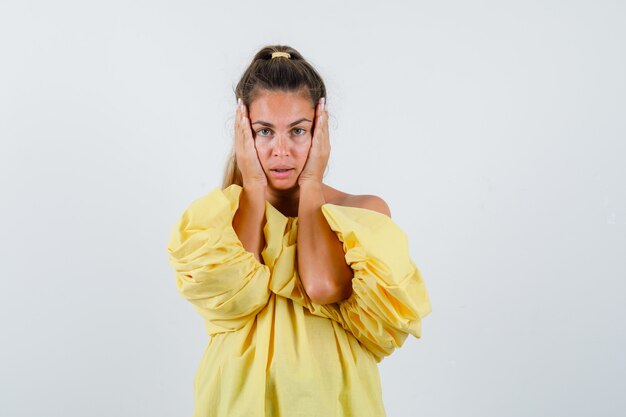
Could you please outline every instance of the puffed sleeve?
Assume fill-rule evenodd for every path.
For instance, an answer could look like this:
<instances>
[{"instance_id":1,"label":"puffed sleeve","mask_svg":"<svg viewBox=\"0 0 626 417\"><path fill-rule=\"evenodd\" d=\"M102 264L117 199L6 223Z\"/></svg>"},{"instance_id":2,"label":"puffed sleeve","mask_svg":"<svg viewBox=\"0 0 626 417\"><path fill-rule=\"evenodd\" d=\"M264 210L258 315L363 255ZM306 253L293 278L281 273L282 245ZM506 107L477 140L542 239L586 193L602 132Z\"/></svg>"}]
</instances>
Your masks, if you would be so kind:
<instances>
[{"instance_id":1,"label":"puffed sleeve","mask_svg":"<svg viewBox=\"0 0 626 417\"><path fill-rule=\"evenodd\" d=\"M246 251L232 226L232 220L237 209L242 188L237 185L232 185L223 190L218 188L192 202L173 227L167 248L170 262L174 269L177 289L205 319L205 327L209 335L238 330L256 315L267 303L270 294L269 285L270 272L268 267L258 262L252 253Z\"/></svg>"},{"instance_id":2,"label":"puffed sleeve","mask_svg":"<svg viewBox=\"0 0 626 417\"><path fill-rule=\"evenodd\" d=\"M389 217L381 213L366 209L325 204L322 211L329 225L343 244L345 259L354 272L352 283L353 292L349 298L333 305L334 311L327 310L331 315L335 315L345 329L351 332L376 358L378 362L402 346L409 333L417 338L421 337L421 319L432 311L429 299L420 271L410 257L407 236Z\"/></svg>"}]
</instances>

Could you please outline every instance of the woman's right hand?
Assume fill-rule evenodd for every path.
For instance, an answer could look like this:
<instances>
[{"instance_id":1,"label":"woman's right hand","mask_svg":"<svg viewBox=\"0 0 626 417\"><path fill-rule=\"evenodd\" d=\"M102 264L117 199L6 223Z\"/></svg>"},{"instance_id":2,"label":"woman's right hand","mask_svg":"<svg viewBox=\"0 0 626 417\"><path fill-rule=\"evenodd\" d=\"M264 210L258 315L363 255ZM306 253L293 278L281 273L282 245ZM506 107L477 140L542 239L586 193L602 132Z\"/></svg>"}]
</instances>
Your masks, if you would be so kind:
<instances>
[{"instance_id":1,"label":"woman's right hand","mask_svg":"<svg viewBox=\"0 0 626 417\"><path fill-rule=\"evenodd\" d=\"M235 128L235 147L236 161L242 176L244 187L267 187L267 178L259 160L255 145L247 109L239 97L236 113Z\"/></svg>"},{"instance_id":2,"label":"woman's right hand","mask_svg":"<svg viewBox=\"0 0 626 417\"><path fill-rule=\"evenodd\" d=\"M246 250L254 255L258 262L263 263L262 252L265 244L263 227L266 207L265 193L267 188L267 178L262 168L256 149L247 110L241 99L238 99L235 126L235 145L236 161L242 176L243 184L243 190L241 194L238 207L233 219L233 227L243 246Z\"/></svg>"}]
</instances>

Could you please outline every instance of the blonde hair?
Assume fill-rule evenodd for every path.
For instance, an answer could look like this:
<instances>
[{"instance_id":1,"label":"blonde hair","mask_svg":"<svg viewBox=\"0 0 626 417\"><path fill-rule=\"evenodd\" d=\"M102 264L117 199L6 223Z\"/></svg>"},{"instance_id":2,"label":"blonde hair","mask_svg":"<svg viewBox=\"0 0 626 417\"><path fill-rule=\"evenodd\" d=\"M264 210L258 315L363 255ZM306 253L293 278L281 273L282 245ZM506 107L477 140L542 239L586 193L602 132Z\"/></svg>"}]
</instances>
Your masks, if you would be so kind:
<instances>
[{"instance_id":1,"label":"blonde hair","mask_svg":"<svg viewBox=\"0 0 626 417\"><path fill-rule=\"evenodd\" d=\"M305 60L297 50L285 45L271 45L263 48L257 52L235 88L235 100L240 97L248 109L256 96L261 90L292 92L306 88L314 108L321 97L326 97L326 87L321 77L309 62ZM223 175L222 188L226 188L233 184L243 186L242 176L236 161L236 155L233 140L233 147L227 161ZM285 52L289 54L289 58L284 57L272 58L273 52Z\"/></svg>"},{"instance_id":2,"label":"blonde hair","mask_svg":"<svg viewBox=\"0 0 626 417\"><path fill-rule=\"evenodd\" d=\"M243 187L243 182L241 172L238 167L235 153L234 146L228 158L224 172L223 176L222 187L224 189L233 184L236 184Z\"/></svg>"}]
</instances>

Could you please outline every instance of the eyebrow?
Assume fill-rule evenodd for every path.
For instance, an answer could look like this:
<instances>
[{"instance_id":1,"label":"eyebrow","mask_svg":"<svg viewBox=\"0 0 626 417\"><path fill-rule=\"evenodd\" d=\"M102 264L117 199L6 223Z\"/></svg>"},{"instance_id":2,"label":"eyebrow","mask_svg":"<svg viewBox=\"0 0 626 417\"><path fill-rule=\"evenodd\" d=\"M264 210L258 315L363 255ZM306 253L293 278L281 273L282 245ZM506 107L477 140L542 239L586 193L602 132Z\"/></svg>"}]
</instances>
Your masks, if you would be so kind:
<instances>
[{"instance_id":1,"label":"eyebrow","mask_svg":"<svg viewBox=\"0 0 626 417\"><path fill-rule=\"evenodd\" d=\"M258 120L254 122L253 121L252 125L257 124L261 124L268 127L274 127L274 125L268 122ZM302 118L289 124L289 127L291 127L300 123L304 121L311 122L311 120L304 118Z\"/></svg>"}]
</instances>

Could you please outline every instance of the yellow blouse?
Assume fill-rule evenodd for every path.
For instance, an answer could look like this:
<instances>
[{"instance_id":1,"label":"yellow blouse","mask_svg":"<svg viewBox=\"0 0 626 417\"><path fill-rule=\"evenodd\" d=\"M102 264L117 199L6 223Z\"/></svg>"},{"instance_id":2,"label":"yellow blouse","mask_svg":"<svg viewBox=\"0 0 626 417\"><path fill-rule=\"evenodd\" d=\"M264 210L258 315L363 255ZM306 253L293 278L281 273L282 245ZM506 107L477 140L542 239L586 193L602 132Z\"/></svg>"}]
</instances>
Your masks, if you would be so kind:
<instances>
[{"instance_id":1,"label":"yellow blouse","mask_svg":"<svg viewBox=\"0 0 626 417\"><path fill-rule=\"evenodd\" d=\"M403 344L409 333L418 338L421 334L421 319L432 310L420 272L409 256L406 236L390 218L372 210L328 204L322 205L322 211L329 225L343 243L346 261L354 271L352 296L338 303L320 305L310 301L298 276L296 255L297 217L287 217L266 201L265 247L262 252L263 264L244 248L232 226L232 219L238 207L241 186L232 185L223 190L218 188L192 202L174 226L167 249L175 274L177 289L204 318L207 333L211 336L194 379L195 417L297 417L385 416L377 363Z\"/></svg>"}]
</instances>

